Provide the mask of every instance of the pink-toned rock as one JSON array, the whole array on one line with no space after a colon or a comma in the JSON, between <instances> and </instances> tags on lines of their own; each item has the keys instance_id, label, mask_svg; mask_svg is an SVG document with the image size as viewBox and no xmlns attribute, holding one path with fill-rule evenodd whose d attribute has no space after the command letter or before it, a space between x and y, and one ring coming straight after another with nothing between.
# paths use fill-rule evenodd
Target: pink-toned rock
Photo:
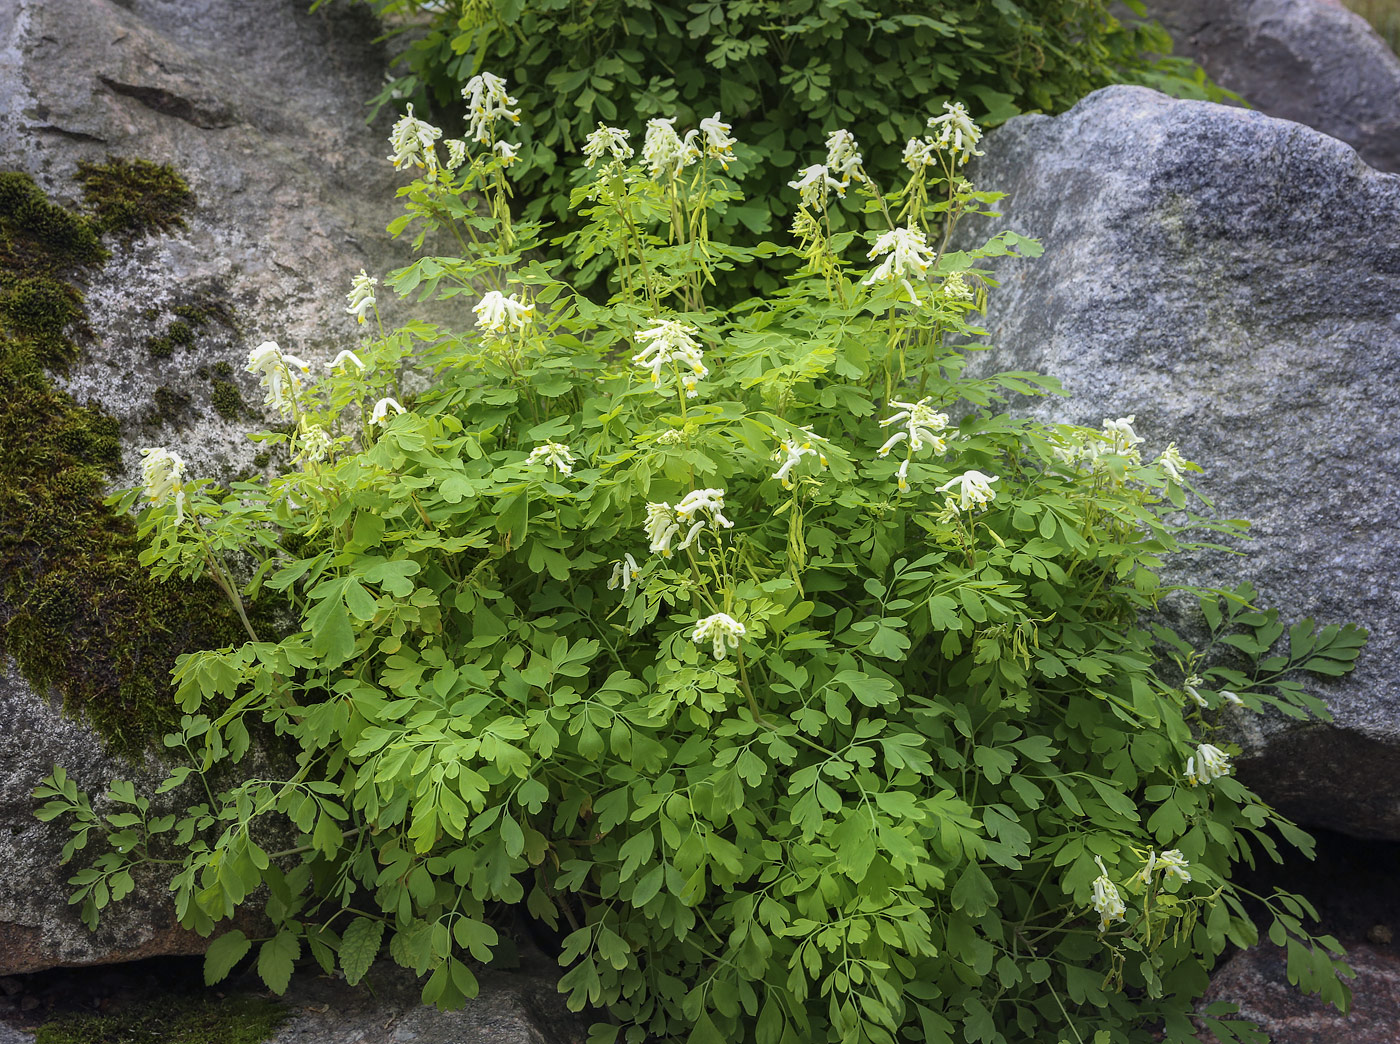
<instances>
[{"instance_id":1,"label":"pink-toned rock","mask_svg":"<svg viewBox=\"0 0 1400 1044\"><path fill-rule=\"evenodd\" d=\"M1400 954L1393 945L1361 943L1348 946L1348 962L1358 975L1350 984L1354 997L1351 1011L1345 1015L1314 997L1305 997L1286 978L1286 951L1267 943L1236 954L1216 973L1201 1003L1202 1007L1221 1000L1239 1005L1239 1017L1255 1023L1268 1033L1273 1044L1397 1044L1400 1040ZM1212 1043L1217 1039L1207 1032L1201 1038Z\"/></svg>"}]
</instances>

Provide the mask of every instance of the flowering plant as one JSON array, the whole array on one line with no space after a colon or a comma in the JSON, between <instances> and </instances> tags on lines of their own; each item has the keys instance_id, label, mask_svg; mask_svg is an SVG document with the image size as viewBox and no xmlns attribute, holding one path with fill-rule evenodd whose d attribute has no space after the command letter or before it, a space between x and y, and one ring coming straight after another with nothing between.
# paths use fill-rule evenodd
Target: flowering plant
<instances>
[{"instance_id":1,"label":"flowering plant","mask_svg":"<svg viewBox=\"0 0 1400 1044\"><path fill-rule=\"evenodd\" d=\"M495 77L468 84L472 128L443 163L440 131L408 115L394 131L394 162L414 174L398 231L453 236L463 256L424 256L381 284L424 300L479 296L476 327L379 329L323 367L262 344L249 361L288 428L259 437L289 443L293 468L221 493L154 455L142 521L154 570L194 576L225 552L252 565L241 597L284 600L295 622L273 639L187 654L175 671L184 727L166 742L188 757L162 788L197 791L186 814L159 816L126 785L112 788L111 847L72 879L91 922L170 837L179 852L170 885L181 922L215 938L205 968L215 982L255 944L223 922L264 885L273 932L258 943L258 971L279 991L302 953L358 982L380 949L425 976L424 1001L459 1006L477 990L472 968L498 951L502 907L517 907L559 932L569 1004L608 1010L592 1038L853 1042L1071 1040L1194 1040L1190 1010L1216 954L1258 936L1232 865L1276 850L1265 827L1306 848L1311 841L1233 776L1225 720L1267 705L1316 711L1290 671L1344 672L1361 641L1355 631L1297 625L1288 656L1222 664L1216 647L1264 653L1282 629L1243 592L1198 591L1211 635L1198 648L1147 619L1162 594L1157 568L1187 537L1170 514L1186 506L1196 468L1173 447L1145 463L1132 417L1106 420L1103 430L1044 425L998 409L1004 398L1055 389L1033 373L965 374L989 257L1039 248L1005 231L971 252L945 249L951 226L996 202L961 174L977 128L951 107L901 184L883 189L848 132L836 131L794 223L795 245L718 243L707 225L734 130L718 114L692 130L655 119L639 156L616 128L600 127L585 146L581 244L616 257L611 298L593 301L564 282L538 227L513 220L500 123L519 116ZM1307 935L1301 898L1257 895L1303 984L1345 1004L1336 942ZM704 300L715 271L778 258L791 273L782 290L718 312ZM219 766L240 761L259 732L292 744L295 771L218 788ZM74 815L75 849L101 824L61 770L45 786L43 816ZM833 206L857 206L888 221L863 244L828 221ZM369 318L369 277L351 288L351 312ZM1196 534L1234 528L1191 517Z\"/></svg>"}]
</instances>

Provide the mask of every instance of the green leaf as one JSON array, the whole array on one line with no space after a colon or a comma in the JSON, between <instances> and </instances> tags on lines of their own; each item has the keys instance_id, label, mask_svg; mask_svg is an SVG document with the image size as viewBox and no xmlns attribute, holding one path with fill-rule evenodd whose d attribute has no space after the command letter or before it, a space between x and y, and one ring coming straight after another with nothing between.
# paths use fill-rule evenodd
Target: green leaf
<instances>
[{"instance_id":1,"label":"green leaf","mask_svg":"<svg viewBox=\"0 0 1400 1044\"><path fill-rule=\"evenodd\" d=\"M216 938L204 955L204 979L206 986L211 986L223 980L251 949L251 942L241 930L233 929Z\"/></svg>"},{"instance_id":2,"label":"green leaf","mask_svg":"<svg viewBox=\"0 0 1400 1044\"><path fill-rule=\"evenodd\" d=\"M348 984L354 986L361 980L379 953L385 926L383 921L364 917L357 917L346 929L343 935L339 952L340 965Z\"/></svg>"},{"instance_id":3,"label":"green leaf","mask_svg":"<svg viewBox=\"0 0 1400 1044\"><path fill-rule=\"evenodd\" d=\"M300 942L298 936L288 930L282 930L274 937L264 942L260 947L257 967L259 976L272 992L280 996L285 992L294 968L294 964L300 955Z\"/></svg>"}]
</instances>

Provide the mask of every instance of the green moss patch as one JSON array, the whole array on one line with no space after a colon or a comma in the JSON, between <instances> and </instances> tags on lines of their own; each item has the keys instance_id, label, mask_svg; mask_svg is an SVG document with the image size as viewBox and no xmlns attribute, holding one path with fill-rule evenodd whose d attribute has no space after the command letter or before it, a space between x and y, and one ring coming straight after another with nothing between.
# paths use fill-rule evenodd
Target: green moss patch
<instances>
[{"instance_id":1,"label":"green moss patch","mask_svg":"<svg viewBox=\"0 0 1400 1044\"><path fill-rule=\"evenodd\" d=\"M56 1017L39 1028L36 1034L36 1044L261 1044L273 1035L290 1014L280 1005L261 998L238 996L221 999L205 995L154 998L112 1014L66 1014Z\"/></svg>"},{"instance_id":2,"label":"green moss patch","mask_svg":"<svg viewBox=\"0 0 1400 1044\"><path fill-rule=\"evenodd\" d=\"M142 160L109 157L103 164L79 163L77 178L84 188L85 201L92 212L92 222L100 232L115 234L127 241L143 234L185 227L183 212L193 201L193 195L184 179L171 168Z\"/></svg>"},{"instance_id":3,"label":"green moss patch","mask_svg":"<svg viewBox=\"0 0 1400 1044\"><path fill-rule=\"evenodd\" d=\"M51 206L26 175L0 171L0 646L35 690L61 693L66 712L84 715L118 753L134 753L174 726L180 716L170 697L168 677L176 657L183 651L241 641L242 627L214 584L156 583L138 560L140 546L131 517L116 514L104 504L108 477L120 466L119 424L95 405L81 405L54 384L49 373L64 370L78 355L86 332L83 298L75 281L107 255L82 245L97 238L89 220L58 208L66 217L36 224L27 217ZM168 388L157 391L152 413L157 423L174 422L189 408L189 398ZM163 189L155 209L169 205L171 194ZM191 332L191 323L182 317L176 324Z\"/></svg>"}]
</instances>

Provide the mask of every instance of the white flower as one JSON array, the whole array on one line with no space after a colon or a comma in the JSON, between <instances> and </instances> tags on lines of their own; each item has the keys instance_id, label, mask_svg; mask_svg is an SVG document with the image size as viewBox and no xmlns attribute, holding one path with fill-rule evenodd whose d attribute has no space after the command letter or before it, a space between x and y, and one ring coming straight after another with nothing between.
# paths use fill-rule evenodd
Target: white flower
<instances>
[{"instance_id":1,"label":"white flower","mask_svg":"<svg viewBox=\"0 0 1400 1044\"><path fill-rule=\"evenodd\" d=\"M510 329L523 329L533 318L534 306L516 299L515 295L505 296L499 291L493 290L488 292L473 309L477 317L477 326L489 334L498 336L505 333Z\"/></svg>"},{"instance_id":2,"label":"white flower","mask_svg":"<svg viewBox=\"0 0 1400 1044\"><path fill-rule=\"evenodd\" d=\"M309 364L297 357L282 352L276 342L267 341L251 350L245 370L259 375L261 384L265 392L264 405L286 414L296 413L295 397L303 385L303 376L309 373Z\"/></svg>"},{"instance_id":3,"label":"white flower","mask_svg":"<svg viewBox=\"0 0 1400 1044\"><path fill-rule=\"evenodd\" d=\"M902 160L912 173L916 173L923 168L935 165L934 154L936 146L932 140L925 138L910 138L907 143L903 155Z\"/></svg>"},{"instance_id":4,"label":"white flower","mask_svg":"<svg viewBox=\"0 0 1400 1044\"><path fill-rule=\"evenodd\" d=\"M406 114L395 125L389 138L394 152L388 159L393 162L395 170L410 165L436 170L438 164L434 142L442 136L442 130L414 117L411 103Z\"/></svg>"},{"instance_id":5,"label":"white flower","mask_svg":"<svg viewBox=\"0 0 1400 1044\"><path fill-rule=\"evenodd\" d=\"M773 454L773 459L782 461L781 467L771 477L781 482L784 488L791 489L795 486L790 475L805 456L815 456L821 466L825 467L827 463L826 456L812 443L819 438L807 428L802 428L804 436L800 441L796 438L786 438L781 440L779 449Z\"/></svg>"},{"instance_id":6,"label":"white flower","mask_svg":"<svg viewBox=\"0 0 1400 1044\"><path fill-rule=\"evenodd\" d=\"M672 553L672 541L680 532L682 525L687 527L686 535L680 544L676 545L675 550L686 550L707 526L717 531L720 527L731 528L734 524L723 515L725 490L709 488L690 492L674 507L666 503L648 502L644 527L649 543L649 550L668 558Z\"/></svg>"},{"instance_id":7,"label":"white flower","mask_svg":"<svg viewBox=\"0 0 1400 1044\"><path fill-rule=\"evenodd\" d=\"M1199 707L1204 708L1208 706L1206 699L1198 692L1197 687L1204 682L1198 675L1192 674L1185 679L1184 686L1184 693Z\"/></svg>"},{"instance_id":8,"label":"white flower","mask_svg":"<svg viewBox=\"0 0 1400 1044\"><path fill-rule=\"evenodd\" d=\"M504 118L519 124L519 109L509 107L518 105L517 100L506 92L506 80L488 72L483 72L469 80L461 93L468 106L469 135L477 142L485 144L491 142L493 125L497 119Z\"/></svg>"},{"instance_id":9,"label":"white flower","mask_svg":"<svg viewBox=\"0 0 1400 1044\"><path fill-rule=\"evenodd\" d=\"M328 365L328 369L333 371L345 364L353 364L358 370L362 372L366 370L366 366L360 358L353 351L347 350L341 350Z\"/></svg>"},{"instance_id":10,"label":"white flower","mask_svg":"<svg viewBox=\"0 0 1400 1044\"><path fill-rule=\"evenodd\" d=\"M928 406L929 398L925 397L914 404L892 399L890 405L897 407L901 411L879 422L881 427L887 427L902 420L907 422L902 430L895 432L878 451L878 456L886 457L897 444L908 438L910 452L918 452L927 444L931 446L934 452L941 454L947 451L947 442L935 432L946 427L949 419L947 414L937 412Z\"/></svg>"},{"instance_id":11,"label":"white flower","mask_svg":"<svg viewBox=\"0 0 1400 1044\"><path fill-rule=\"evenodd\" d=\"M1189 883L1192 879L1190 872L1187 868L1189 864L1179 850L1166 850L1161 853L1157 860L1158 867L1162 868L1166 876L1175 876L1184 883Z\"/></svg>"},{"instance_id":12,"label":"white flower","mask_svg":"<svg viewBox=\"0 0 1400 1044\"><path fill-rule=\"evenodd\" d=\"M959 509L966 510L988 504L995 498L995 492L990 487L990 483L998 480L1000 476L988 476L973 469L937 488L939 492L948 492L953 485L958 487L956 493Z\"/></svg>"},{"instance_id":13,"label":"white flower","mask_svg":"<svg viewBox=\"0 0 1400 1044\"><path fill-rule=\"evenodd\" d=\"M702 512L708 515L712 523L727 528L732 528L734 523L723 516L725 491L722 489L707 488L691 491L676 505L675 510L678 520L689 521L697 514Z\"/></svg>"},{"instance_id":14,"label":"white flower","mask_svg":"<svg viewBox=\"0 0 1400 1044\"><path fill-rule=\"evenodd\" d=\"M1162 454L1158 457L1156 462L1166 473L1170 480L1179 484L1183 482L1183 471L1188 463L1178 451L1176 442L1172 442Z\"/></svg>"},{"instance_id":15,"label":"white flower","mask_svg":"<svg viewBox=\"0 0 1400 1044\"><path fill-rule=\"evenodd\" d=\"M1210 744L1200 744L1193 757L1189 758L1185 769L1189 785L1208 784L1213 780L1227 776L1231 770L1228 756L1218 748Z\"/></svg>"},{"instance_id":16,"label":"white flower","mask_svg":"<svg viewBox=\"0 0 1400 1044\"><path fill-rule=\"evenodd\" d=\"M672 553L670 545L672 540L679 532L679 524L670 505L664 502L648 502L644 528L649 544L649 551L660 554L664 557L669 557Z\"/></svg>"},{"instance_id":17,"label":"white flower","mask_svg":"<svg viewBox=\"0 0 1400 1044\"><path fill-rule=\"evenodd\" d=\"M503 141L497 141L493 147L505 166L509 166L517 160L521 146Z\"/></svg>"},{"instance_id":18,"label":"white flower","mask_svg":"<svg viewBox=\"0 0 1400 1044\"><path fill-rule=\"evenodd\" d=\"M798 190L803 206L814 210L824 208L829 190L835 190L839 196L844 196L846 185L832 178L826 165L813 165L799 171L797 180L788 182L788 187Z\"/></svg>"},{"instance_id":19,"label":"white flower","mask_svg":"<svg viewBox=\"0 0 1400 1044\"><path fill-rule=\"evenodd\" d=\"M839 175L843 186L849 185L850 181L854 180L862 182L866 180L860 169L863 162L863 158L857 147L857 143L854 137L848 130L838 129L827 136L825 144L828 150L826 166L830 171Z\"/></svg>"},{"instance_id":20,"label":"white flower","mask_svg":"<svg viewBox=\"0 0 1400 1044\"><path fill-rule=\"evenodd\" d=\"M675 178L683 169L696 161L700 154L693 142L698 132L690 131L683 140L674 129L675 117L667 118L655 118L648 121L643 147L642 157L651 177L659 182L663 177Z\"/></svg>"},{"instance_id":21,"label":"white flower","mask_svg":"<svg viewBox=\"0 0 1400 1044\"><path fill-rule=\"evenodd\" d=\"M406 413L405 409L393 398L386 397L378 401L371 412L370 423L384 426L389 422L391 409L395 415Z\"/></svg>"},{"instance_id":22,"label":"white flower","mask_svg":"<svg viewBox=\"0 0 1400 1044\"><path fill-rule=\"evenodd\" d=\"M650 371L653 386L660 387L663 369L673 363L679 366L682 376L692 378L684 383L688 395L695 390L694 381L708 376L709 372L703 361L703 350L693 336L697 331L696 327L673 320L657 319L653 327L635 332L632 339L645 347L631 358L635 366Z\"/></svg>"},{"instance_id":23,"label":"white flower","mask_svg":"<svg viewBox=\"0 0 1400 1044\"><path fill-rule=\"evenodd\" d=\"M448 151L447 169L456 170L466 161L467 143L459 139L449 139L445 141Z\"/></svg>"},{"instance_id":24,"label":"white flower","mask_svg":"<svg viewBox=\"0 0 1400 1044\"><path fill-rule=\"evenodd\" d=\"M1233 706L1244 708L1246 705L1243 700L1234 692L1230 690L1220 690L1220 695L1225 702Z\"/></svg>"},{"instance_id":25,"label":"white flower","mask_svg":"<svg viewBox=\"0 0 1400 1044\"><path fill-rule=\"evenodd\" d=\"M913 303L918 304L920 300L911 282L911 278L924 279L935 258L922 230L911 226L890 230L880 235L867 255L870 260L885 254L884 261L862 281L863 285L871 285L876 282L900 282L909 293Z\"/></svg>"},{"instance_id":26,"label":"white flower","mask_svg":"<svg viewBox=\"0 0 1400 1044\"><path fill-rule=\"evenodd\" d=\"M572 465L576 460L568 445L550 441L533 448L526 461L527 465L545 464L556 469L563 475L568 475L572 473Z\"/></svg>"},{"instance_id":27,"label":"white flower","mask_svg":"<svg viewBox=\"0 0 1400 1044\"><path fill-rule=\"evenodd\" d=\"M941 128L934 142L938 148L950 150L957 159L964 164L970 156L980 156L984 154L975 148L982 135L981 129L973 122L962 104L944 102L944 115L927 119L929 129Z\"/></svg>"},{"instance_id":28,"label":"white flower","mask_svg":"<svg viewBox=\"0 0 1400 1044\"><path fill-rule=\"evenodd\" d=\"M146 448L141 450L142 458L142 479L146 495L152 506L158 507L173 502L176 508L176 525L183 523L185 465L182 459L176 452L162 448Z\"/></svg>"},{"instance_id":29,"label":"white flower","mask_svg":"<svg viewBox=\"0 0 1400 1044\"><path fill-rule=\"evenodd\" d=\"M346 296L348 304L344 312L356 316L359 323L365 323L367 314L375 309L376 300L373 287L378 284L377 278L368 276L363 268L352 280L352 288Z\"/></svg>"},{"instance_id":30,"label":"white flower","mask_svg":"<svg viewBox=\"0 0 1400 1044\"><path fill-rule=\"evenodd\" d=\"M1126 907L1116 887L1110 880L1101 858L1096 856L1095 861L1101 872L1092 884L1093 894L1092 907L1100 917L1100 932L1106 931L1111 924L1124 919Z\"/></svg>"},{"instance_id":31,"label":"white flower","mask_svg":"<svg viewBox=\"0 0 1400 1044\"><path fill-rule=\"evenodd\" d=\"M313 463L321 461L328 456L332 441L330 434L320 425L311 424L303 426L299 439L299 446L296 459L306 463Z\"/></svg>"},{"instance_id":32,"label":"white flower","mask_svg":"<svg viewBox=\"0 0 1400 1044\"><path fill-rule=\"evenodd\" d=\"M907 476L910 459L906 458L901 464L896 473L897 485L899 492L907 492L909 488Z\"/></svg>"},{"instance_id":33,"label":"white flower","mask_svg":"<svg viewBox=\"0 0 1400 1044\"><path fill-rule=\"evenodd\" d=\"M697 622L691 636L692 641L698 643L712 639L714 658L718 660L725 658L726 646L737 651L741 638L747 633L744 625L725 613L717 613Z\"/></svg>"},{"instance_id":34,"label":"white flower","mask_svg":"<svg viewBox=\"0 0 1400 1044\"><path fill-rule=\"evenodd\" d=\"M608 589L612 590L620 587L625 591L629 590L631 585L639 575L640 570L632 555L628 552L621 560L614 562L612 575L607 585Z\"/></svg>"},{"instance_id":35,"label":"white flower","mask_svg":"<svg viewBox=\"0 0 1400 1044\"><path fill-rule=\"evenodd\" d=\"M601 159L606 154L619 161L625 161L634 155L634 151L628 143L629 132L621 128L606 126L600 122L596 130L588 134L583 151L587 166L591 168L597 160Z\"/></svg>"},{"instance_id":36,"label":"white flower","mask_svg":"<svg viewBox=\"0 0 1400 1044\"><path fill-rule=\"evenodd\" d=\"M1103 433L1108 439L1113 453L1125 456L1135 457L1137 453L1136 447L1145 441L1134 432L1135 414L1115 419L1103 418Z\"/></svg>"},{"instance_id":37,"label":"white flower","mask_svg":"<svg viewBox=\"0 0 1400 1044\"><path fill-rule=\"evenodd\" d=\"M972 289L965 280L965 273L958 271L951 274L944 279L941 289L945 297L950 300L965 301L973 301L974 294Z\"/></svg>"},{"instance_id":38,"label":"white flower","mask_svg":"<svg viewBox=\"0 0 1400 1044\"><path fill-rule=\"evenodd\" d=\"M721 112L716 112L713 117L701 120L699 126L700 133L704 138L706 155L720 161L723 168L727 170L729 161L734 159L733 147L737 142L729 133L731 125L720 121Z\"/></svg>"}]
</instances>

